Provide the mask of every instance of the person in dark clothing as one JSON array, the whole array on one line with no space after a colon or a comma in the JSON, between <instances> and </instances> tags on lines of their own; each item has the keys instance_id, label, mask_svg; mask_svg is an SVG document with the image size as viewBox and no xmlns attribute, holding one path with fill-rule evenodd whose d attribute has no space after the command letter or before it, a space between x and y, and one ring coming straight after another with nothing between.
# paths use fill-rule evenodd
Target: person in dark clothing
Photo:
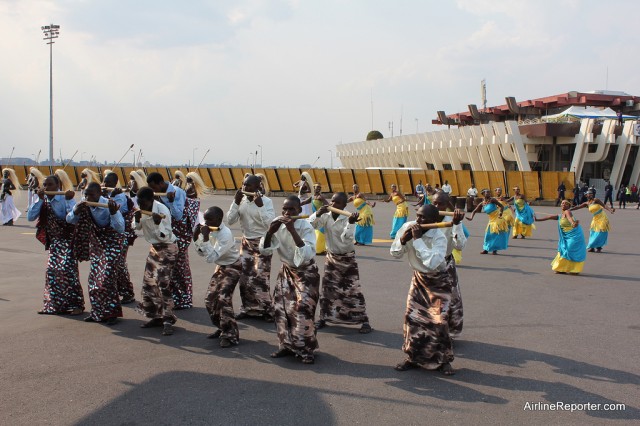
<instances>
[{"instance_id":1,"label":"person in dark clothing","mask_svg":"<svg viewBox=\"0 0 640 426\"><path fill-rule=\"evenodd\" d=\"M607 183L604 188L605 192L604 204L606 205L607 201L608 200L610 204L611 208L613 208L613 203L612 199L613 189L614 189L609 180Z\"/></svg>"},{"instance_id":2,"label":"person in dark clothing","mask_svg":"<svg viewBox=\"0 0 640 426\"><path fill-rule=\"evenodd\" d=\"M617 193L617 197L619 204L619 208L625 208L626 210L626 188L625 184L621 184L621 185Z\"/></svg>"},{"instance_id":3,"label":"person in dark clothing","mask_svg":"<svg viewBox=\"0 0 640 426\"><path fill-rule=\"evenodd\" d=\"M565 198L565 194L566 188L564 184L564 182L561 182L557 189L557 195L556 206L558 206Z\"/></svg>"},{"instance_id":4,"label":"person in dark clothing","mask_svg":"<svg viewBox=\"0 0 640 426\"><path fill-rule=\"evenodd\" d=\"M573 187L573 205L579 205L580 203L581 197L580 192L581 188L577 185Z\"/></svg>"},{"instance_id":5,"label":"person in dark clothing","mask_svg":"<svg viewBox=\"0 0 640 426\"><path fill-rule=\"evenodd\" d=\"M589 191L589 187L587 183L586 183L582 186L581 191L581 193L580 202L583 203L587 201L587 192Z\"/></svg>"}]
</instances>

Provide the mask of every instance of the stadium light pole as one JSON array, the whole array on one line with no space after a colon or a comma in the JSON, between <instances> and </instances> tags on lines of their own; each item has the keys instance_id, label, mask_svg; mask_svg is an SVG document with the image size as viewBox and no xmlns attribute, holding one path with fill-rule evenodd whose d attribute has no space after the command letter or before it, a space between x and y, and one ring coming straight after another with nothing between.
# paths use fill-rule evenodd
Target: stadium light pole
<instances>
[{"instance_id":1,"label":"stadium light pole","mask_svg":"<svg viewBox=\"0 0 640 426\"><path fill-rule=\"evenodd\" d=\"M330 148L328 151L330 152L330 166L332 170L333 168L333 152Z\"/></svg>"},{"instance_id":2,"label":"stadium light pole","mask_svg":"<svg viewBox=\"0 0 640 426\"><path fill-rule=\"evenodd\" d=\"M54 39L58 38L60 29L59 25L50 24L50 25L41 27L44 34L43 40L47 40L47 43L50 47L50 117L49 140L49 161L52 165L54 160L53 147L53 102L52 79L52 46L55 42Z\"/></svg>"},{"instance_id":3,"label":"stadium light pole","mask_svg":"<svg viewBox=\"0 0 640 426\"><path fill-rule=\"evenodd\" d=\"M263 162L263 149L262 145L259 144L258 146L260 149L260 156L261 160L260 165L262 168L264 167Z\"/></svg>"}]
</instances>

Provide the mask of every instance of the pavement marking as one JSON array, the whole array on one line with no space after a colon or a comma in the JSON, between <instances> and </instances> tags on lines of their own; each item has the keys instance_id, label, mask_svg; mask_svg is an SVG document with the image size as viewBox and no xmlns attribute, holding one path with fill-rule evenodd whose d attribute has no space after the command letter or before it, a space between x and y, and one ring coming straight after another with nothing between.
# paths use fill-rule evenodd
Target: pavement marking
<instances>
[{"instance_id":1,"label":"pavement marking","mask_svg":"<svg viewBox=\"0 0 640 426\"><path fill-rule=\"evenodd\" d=\"M373 242L382 243L390 243L394 241L395 240L387 239L373 239Z\"/></svg>"},{"instance_id":2,"label":"pavement marking","mask_svg":"<svg viewBox=\"0 0 640 426\"><path fill-rule=\"evenodd\" d=\"M36 235L36 233L34 232L29 232L25 233L20 233L23 235Z\"/></svg>"}]
</instances>

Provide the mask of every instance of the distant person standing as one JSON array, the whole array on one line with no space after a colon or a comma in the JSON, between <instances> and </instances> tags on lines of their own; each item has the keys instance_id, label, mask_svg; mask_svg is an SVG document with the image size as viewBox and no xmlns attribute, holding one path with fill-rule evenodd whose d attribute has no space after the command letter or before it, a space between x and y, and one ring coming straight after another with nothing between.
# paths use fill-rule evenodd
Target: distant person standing
<instances>
[{"instance_id":1,"label":"distant person standing","mask_svg":"<svg viewBox=\"0 0 640 426\"><path fill-rule=\"evenodd\" d=\"M445 181L442 187L442 191L446 193L448 195L450 195L452 190L451 186L449 185L448 180L445 180Z\"/></svg>"},{"instance_id":2,"label":"distant person standing","mask_svg":"<svg viewBox=\"0 0 640 426\"><path fill-rule=\"evenodd\" d=\"M580 190L581 190L580 186L576 185L573 189L573 205L579 205L580 203Z\"/></svg>"},{"instance_id":3,"label":"distant person standing","mask_svg":"<svg viewBox=\"0 0 640 426\"><path fill-rule=\"evenodd\" d=\"M618 111L617 113L618 125L622 126L623 124L623 116L622 111Z\"/></svg>"},{"instance_id":4,"label":"distant person standing","mask_svg":"<svg viewBox=\"0 0 640 426\"><path fill-rule=\"evenodd\" d=\"M610 204L611 208L613 208L613 203L612 199L613 195L613 189L614 189L609 180L607 183L604 188L605 192L604 204L606 205L607 201L608 200Z\"/></svg>"},{"instance_id":5,"label":"distant person standing","mask_svg":"<svg viewBox=\"0 0 640 426\"><path fill-rule=\"evenodd\" d=\"M564 183L565 182L561 182L557 189L557 197L555 205L557 207L565 198L566 187Z\"/></svg>"},{"instance_id":6,"label":"distant person standing","mask_svg":"<svg viewBox=\"0 0 640 426\"><path fill-rule=\"evenodd\" d=\"M626 210L626 186L622 183L617 193L617 197L619 204L619 208L625 208Z\"/></svg>"},{"instance_id":7,"label":"distant person standing","mask_svg":"<svg viewBox=\"0 0 640 426\"><path fill-rule=\"evenodd\" d=\"M422 183L422 180L419 180L419 183L416 185L415 190L415 195L416 197L420 197L425 194L425 188Z\"/></svg>"},{"instance_id":8,"label":"distant person standing","mask_svg":"<svg viewBox=\"0 0 640 426\"><path fill-rule=\"evenodd\" d=\"M472 182L471 186L467 192L467 196L470 197L474 198L477 197L478 192L477 189L473 183Z\"/></svg>"},{"instance_id":9,"label":"distant person standing","mask_svg":"<svg viewBox=\"0 0 640 426\"><path fill-rule=\"evenodd\" d=\"M635 183L633 184L632 184L630 188L631 194L631 199L630 201L634 202L638 202L638 196L637 198L638 192L638 188Z\"/></svg>"}]
</instances>

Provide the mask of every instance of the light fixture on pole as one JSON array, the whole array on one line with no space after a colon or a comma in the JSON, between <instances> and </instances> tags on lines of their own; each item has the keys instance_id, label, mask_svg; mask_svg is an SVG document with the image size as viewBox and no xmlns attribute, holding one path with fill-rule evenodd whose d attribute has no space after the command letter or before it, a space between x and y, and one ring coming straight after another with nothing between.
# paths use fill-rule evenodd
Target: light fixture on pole
<instances>
[{"instance_id":1,"label":"light fixture on pole","mask_svg":"<svg viewBox=\"0 0 640 426\"><path fill-rule=\"evenodd\" d=\"M333 169L333 152L330 148L328 151L330 152L330 168Z\"/></svg>"},{"instance_id":2,"label":"light fixture on pole","mask_svg":"<svg viewBox=\"0 0 640 426\"><path fill-rule=\"evenodd\" d=\"M59 25L50 24L50 25L41 27L44 34L43 40L48 40L47 44L50 46L50 112L49 145L49 161L52 165L54 160L53 147L53 106L52 75L52 46L55 42L54 39L58 38L60 29Z\"/></svg>"},{"instance_id":3,"label":"light fixture on pole","mask_svg":"<svg viewBox=\"0 0 640 426\"><path fill-rule=\"evenodd\" d=\"M263 149L262 145L258 145L260 149L260 156L261 160L260 165L262 168L264 167L263 162Z\"/></svg>"},{"instance_id":4,"label":"light fixture on pole","mask_svg":"<svg viewBox=\"0 0 640 426\"><path fill-rule=\"evenodd\" d=\"M418 118L415 118L416 126L416 134L419 133L419 122Z\"/></svg>"}]
</instances>

